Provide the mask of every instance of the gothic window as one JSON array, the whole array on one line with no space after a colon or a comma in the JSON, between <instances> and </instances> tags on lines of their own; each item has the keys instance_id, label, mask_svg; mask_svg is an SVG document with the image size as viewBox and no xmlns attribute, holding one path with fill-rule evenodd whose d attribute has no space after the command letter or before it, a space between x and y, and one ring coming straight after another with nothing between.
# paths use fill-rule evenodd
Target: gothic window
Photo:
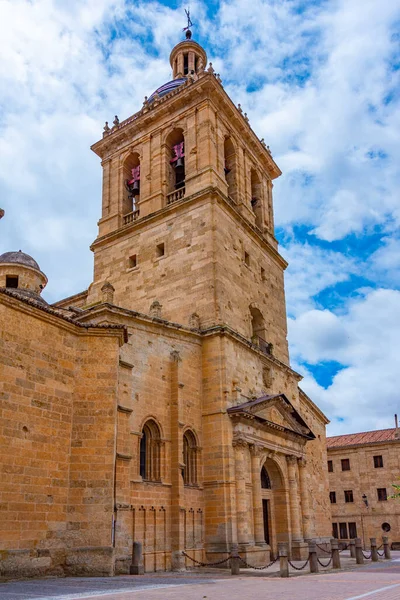
<instances>
[{"instance_id":1,"label":"gothic window","mask_svg":"<svg viewBox=\"0 0 400 600\"><path fill-rule=\"evenodd\" d=\"M168 189L167 193L170 194L177 190L184 189L185 185L185 143L182 129L176 129L170 133L166 140L167 156Z\"/></svg>"},{"instance_id":2,"label":"gothic window","mask_svg":"<svg viewBox=\"0 0 400 600\"><path fill-rule=\"evenodd\" d=\"M264 489L271 489L271 482L267 471L265 467L262 467L261 474L261 488Z\"/></svg>"},{"instance_id":3,"label":"gothic window","mask_svg":"<svg viewBox=\"0 0 400 600\"><path fill-rule=\"evenodd\" d=\"M152 481L160 481L161 478L160 473L160 431L158 426L152 418L146 422L142 430L142 436L140 440L140 474L143 480Z\"/></svg>"},{"instance_id":4,"label":"gothic window","mask_svg":"<svg viewBox=\"0 0 400 600\"><path fill-rule=\"evenodd\" d=\"M262 199L261 188L261 182L259 177L257 173L254 169L251 169L251 204L253 212L255 216L255 223L258 228L262 230L262 207L261 203Z\"/></svg>"},{"instance_id":5,"label":"gothic window","mask_svg":"<svg viewBox=\"0 0 400 600\"><path fill-rule=\"evenodd\" d=\"M224 142L224 168L225 178L228 185L228 197L235 202L237 202L237 190L236 157L235 149L231 139L227 137Z\"/></svg>"},{"instance_id":6,"label":"gothic window","mask_svg":"<svg viewBox=\"0 0 400 600\"><path fill-rule=\"evenodd\" d=\"M124 162L123 171L123 176L124 186L122 208L123 215L127 215L138 210L138 205L140 198L140 158L138 153L131 153Z\"/></svg>"},{"instance_id":7,"label":"gothic window","mask_svg":"<svg viewBox=\"0 0 400 600\"><path fill-rule=\"evenodd\" d=\"M265 354L271 354L272 348L271 344L265 340L266 334L264 317L263 316L259 309L253 306L250 306L251 324L251 339L254 344L258 346Z\"/></svg>"},{"instance_id":8,"label":"gothic window","mask_svg":"<svg viewBox=\"0 0 400 600\"><path fill-rule=\"evenodd\" d=\"M198 483L197 476L197 450L196 439L192 431L189 430L184 433L183 439L183 460L184 466L183 473L184 485L195 485Z\"/></svg>"}]
</instances>

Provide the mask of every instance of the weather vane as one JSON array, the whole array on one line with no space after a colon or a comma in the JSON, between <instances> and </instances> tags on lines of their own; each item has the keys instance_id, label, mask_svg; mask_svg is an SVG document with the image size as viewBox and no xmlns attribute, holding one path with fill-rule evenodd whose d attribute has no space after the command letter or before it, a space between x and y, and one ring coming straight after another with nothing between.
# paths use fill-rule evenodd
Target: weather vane
<instances>
[{"instance_id":1,"label":"weather vane","mask_svg":"<svg viewBox=\"0 0 400 600\"><path fill-rule=\"evenodd\" d=\"M190 29L193 25L193 24L190 17L190 9L188 8L189 9L185 9L185 11L187 19L187 27L185 27L184 26L183 31L186 31Z\"/></svg>"}]
</instances>

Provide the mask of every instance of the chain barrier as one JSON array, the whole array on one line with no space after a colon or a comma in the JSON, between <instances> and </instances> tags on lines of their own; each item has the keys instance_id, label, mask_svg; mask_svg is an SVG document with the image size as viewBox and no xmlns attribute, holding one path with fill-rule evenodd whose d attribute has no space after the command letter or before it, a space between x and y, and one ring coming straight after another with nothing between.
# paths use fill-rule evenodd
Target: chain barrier
<instances>
[{"instance_id":1,"label":"chain barrier","mask_svg":"<svg viewBox=\"0 0 400 600\"><path fill-rule=\"evenodd\" d=\"M346 544L344 548L340 549L339 552L340 553L348 549L350 545L348 544Z\"/></svg>"},{"instance_id":2,"label":"chain barrier","mask_svg":"<svg viewBox=\"0 0 400 600\"><path fill-rule=\"evenodd\" d=\"M205 563L197 560L191 557L187 554L184 552L182 552L183 556L184 556L193 562L199 565L199 566L206 567L217 566L224 563L228 562L231 558L238 558L235 556L230 555L226 558L212 563Z\"/></svg>"},{"instance_id":3,"label":"chain barrier","mask_svg":"<svg viewBox=\"0 0 400 600\"><path fill-rule=\"evenodd\" d=\"M245 561L242 557L239 556L240 561L244 564L246 568L249 568L259 570L263 570L268 568L275 564L279 559L281 557L277 556L277 558L273 560L268 564L264 566L260 567L255 566L251 565Z\"/></svg>"},{"instance_id":4,"label":"chain barrier","mask_svg":"<svg viewBox=\"0 0 400 600\"><path fill-rule=\"evenodd\" d=\"M383 557L385 556L385 552L384 551L380 552L377 550L377 552L378 556Z\"/></svg>"},{"instance_id":5,"label":"chain barrier","mask_svg":"<svg viewBox=\"0 0 400 600\"><path fill-rule=\"evenodd\" d=\"M319 564L320 565L325 568L329 567L329 566L331 563L333 559L333 556L331 556L331 558L329 560L327 564L324 564L317 556L317 560Z\"/></svg>"},{"instance_id":6,"label":"chain barrier","mask_svg":"<svg viewBox=\"0 0 400 600\"><path fill-rule=\"evenodd\" d=\"M320 549L322 551L328 554L332 553L331 552L330 550L327 550L323 547L316 543L316 547Z\"/></svg>"},{"instance_id":7,"label":"chain barrier","mask_svg":"<svg viewBox=\"0 0 400 600\"><path fill-rule=\"evenodd\" d=\"M370 556L366 556L363 550L362 553L365 559L368 560L371 558L372 554L372 552L368 555Z\"/></svg>"},{"instance_id":8,"label":"chain barrier","mask_svg":"<svg viewBox=\"0 0 400 600\"><path fill-rule=\"evenodd\" d=\"M309 562L310 558L310 556L309 556L304 564L300 567L299 567L295 565L289 560L288 559L288 564L294 569L300 571L304 569Z\"/></svg>"}]
</instances>

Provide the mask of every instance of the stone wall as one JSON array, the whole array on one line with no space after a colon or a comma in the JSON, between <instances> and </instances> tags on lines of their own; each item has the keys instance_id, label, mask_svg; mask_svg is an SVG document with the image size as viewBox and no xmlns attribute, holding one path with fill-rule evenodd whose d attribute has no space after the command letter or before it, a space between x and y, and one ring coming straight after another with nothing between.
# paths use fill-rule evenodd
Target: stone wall
<instances>
[{"instance_id":1,"label":"stone wall","mask_svg":"<svg viewBox=\"0 0 400 600\"><path fill-rule=\"evenodd\" d=\"M0 295L0 360L1 370L0 391L2 404L0 441L1 445L0 455L2 482L0 493L3 518L0 523L2 547L0 570L17 576L80 571L82 563L76 552L86 552L86 569L96 570L90 560L91 548L96 553L110 552L111 539L113 474L114 468L114 416L116 409L116 388L120 332L81 329L41 310L4 295ZM100 572L105 573L103 558ZM107 571L112 571L110 560Z\"/></svg>"},{"instance_id":2,"label":"stone wall","mask_svg":"<svg viewBox=\"0 0 400 600\"><path fill-rule=\"evenodd\" d=\"M333 462L333 472L329 474L329 491L336 491L336 504L330 504L332 523L346 523L348 533L348 523L355 523L358 536L364 539L365 545L369 546L369 537L376 537L380 546L382 535L388 535L390 542L400 542L400 501L395 499L389 499L385 501L378 500L377 488L385 488L389 497L394 491L391 484L398 481L400 470L400 441L393 442L372 444L354 447L334 448L329 449L327 458ZM383 468L375 468L373 457L381 455L383 459ZM345 503L344 490L353 490L353 502ZM342 471L341 465L341 459L350 459L350 471ZM387 522L390 526L390 531L386 533L382 527ZM365 493L369 507L364 504L362 497Z\"/></svg>"}]
</instances>

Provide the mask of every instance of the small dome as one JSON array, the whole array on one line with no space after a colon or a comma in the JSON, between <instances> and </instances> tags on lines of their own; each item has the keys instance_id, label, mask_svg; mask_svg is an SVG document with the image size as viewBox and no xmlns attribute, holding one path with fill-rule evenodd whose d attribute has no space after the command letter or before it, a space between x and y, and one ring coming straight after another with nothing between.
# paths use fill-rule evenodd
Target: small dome
<instances>
[{"instance_id":1,"label":"small dome","mask_svg":"<svg viewBox=\"0 0 400 600\"><path fill-rule=\"evenodd\" d=\"M40 268L38 264L31 256L26 254L20 250L19 251L9 252L3 253L0 257L0 263L15 263L31 267L40 271Z\"/></svg>"},{"instance_id":2,"label":"small dome","mask_svg":"<svg viewBox=\"0 0 400 600\"><path fill-rule=\"evenodd\" d=\"M178 88L179 87L186 82L186 77L182 77L184 78L178 78L168 82L161 86L149 97L148 101L151 102L154 100L154 97L157 93L159 97L162 97Z\"/></svg>"}]
</instances>

